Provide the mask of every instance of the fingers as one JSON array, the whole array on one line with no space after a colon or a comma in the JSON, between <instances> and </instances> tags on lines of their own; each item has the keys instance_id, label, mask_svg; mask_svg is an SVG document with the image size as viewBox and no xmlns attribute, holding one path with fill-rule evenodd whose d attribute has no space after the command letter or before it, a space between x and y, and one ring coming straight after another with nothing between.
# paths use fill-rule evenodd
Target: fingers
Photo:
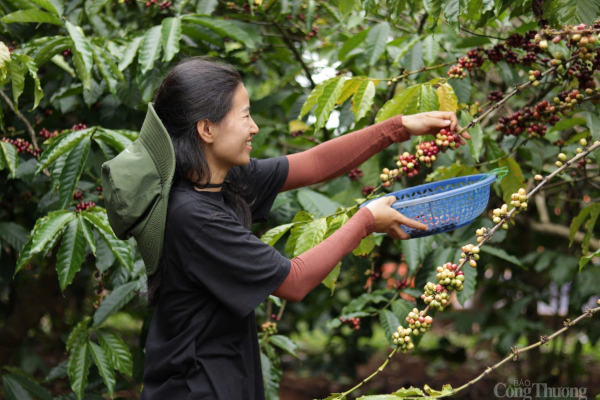
<instances>
[{"instance_id":1,"label":"fingers","mask_svg":"<svg viewBox=\"0 0 600 400\"><path fill-rule=\"evenodd\" d=\"M399 213L397 222L415 229L425 231L429 230L427 225L412 219L408 218L405 216Z\"/></svg>"},{"instance_id":2,"label":"fingers","mask_svg":"<svg viewBox=\"0 0 600 400\"><path fill-rule=\"evenodd\" d=\"M444 112L440 111L430 115L436 119L435 127L444 128L449 126L451 131L456 131L458 124L458 119L455 112Z\"/></svg>"},{"instance_id":3,"label":"fingers","mask_svg":"<svg viewBox=\"0 0 600 400\"><path fill-rule=\"evenodd\" d=\"M398 227L391 227L386 233L395 240L406 240L410 239L410 235L405 232L400 228Z\"/></svg>"}]
</instances>

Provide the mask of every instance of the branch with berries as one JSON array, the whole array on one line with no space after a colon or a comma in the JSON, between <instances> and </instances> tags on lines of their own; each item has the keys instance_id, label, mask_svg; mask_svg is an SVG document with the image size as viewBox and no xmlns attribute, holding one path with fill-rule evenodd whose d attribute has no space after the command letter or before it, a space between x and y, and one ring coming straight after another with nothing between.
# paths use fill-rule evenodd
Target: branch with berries
<instances>
[{"instance_id":1,"label":"branch with berries","mask_svg":"<svg viewBox=\"0 0 600 400\"><path fill-rule=\"evenodd\" d=\"M584 318L591 318L596 312L600 311L600 306L592 309L586 307L586 311L581 315L572 321L568 319L564 321L564 327L561 329L548 336L544 335L540 336L540 341L519 350L516 345L511 348L511 353L501 361L490 367L486 368L484 372L472 380L455 389L451 389L449 385L445 386L447 390L440 394L436 394L433 396L422 396L418 397L414 396L404 397L404 399L411 400L436 399L453 396L459 392L468 388L476 383L484 377L490 374L504 364L511 360L517 361L519 356L520 355L535 348L548 343L553 339L565 332L571 327L575 325ZM415 390L413 387L407 390ZM598 300L598 305L600 305L600 300Z\"/></svg>"},{"instance_id":2,"label":"branch with berries","mask_svg":"<svg viewBox=\"0 0 600 400\"><path fill-rule=\"evenodd\" d=\"M427 306L421 312L416 307L405 317L409 327L398 326L390 339L396 347L390 354L382 365L370 376L349 390L330 398L341 400L368 381L384 369L393 355L398 351L405 353L415 347L412 338L430 330L434 319L426 314L431 309L436 309L441 312L450 304L452 291L463 291L465 278L461 268L468 262L472 268L476 268L481 247L490 240L493 235L499 228L508 229L508 223L517 213L527 210L528 200L534 195L550 180L557 175L563 173L566 168L582 159L592 152L600 147L600 139L587 148L587 140L583 139L579 143L582 147L578 148L575 156L567 160L566 154L560 153L556 164L558 168L546 177L537 174L535 178L540 183L528 193L524 188L519 189L517 193L511 194L511 210L506 203L493 211L493 222L497 224L492 229L482 228L476 230L477 245L469 244L462 247L462 253L458 264L448 262L438 267L436 277L439 283L428 282L425 286L421 298ZM515 357L520 352L527 351L541 343L539 343L515 352L508 359ZM464 389L481 378L481 376L475 380L453 391L452 394ZM567 327L553 335L551 338L563 332ZM503 361L492 368L502 365L507 360Z\"/></svg>"}]
</instances>

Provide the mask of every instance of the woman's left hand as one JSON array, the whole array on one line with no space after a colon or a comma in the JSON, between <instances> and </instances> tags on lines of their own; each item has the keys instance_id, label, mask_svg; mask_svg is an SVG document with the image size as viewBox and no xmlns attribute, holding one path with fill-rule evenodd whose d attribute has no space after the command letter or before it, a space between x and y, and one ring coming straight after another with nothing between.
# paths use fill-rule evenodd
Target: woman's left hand
<instances>
[{"instance_id":1,"label":"woman's left hand","mask_svg":"<svg viewBox=\"0 0 600 400\"><path fill-rule=\"evenodd\" d=\"M425 112L412 115L402 115L402 122L405 129L411 136L432 135L436 135L442 128L449 129L452 133L462 129L458 124L458 120L455 112L433 111L431 112ZM460 144L464 145L466 142L462 139L471 139L471 136L465 131L460 139Z\"/></svg>"}]
</instances>

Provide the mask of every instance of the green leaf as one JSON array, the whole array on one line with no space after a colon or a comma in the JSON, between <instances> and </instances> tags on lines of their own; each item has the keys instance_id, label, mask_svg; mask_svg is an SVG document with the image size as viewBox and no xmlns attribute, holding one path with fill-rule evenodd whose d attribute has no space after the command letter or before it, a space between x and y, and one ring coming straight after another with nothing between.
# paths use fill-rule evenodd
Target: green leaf
<instances>
[{"instance_id":1,"label":"green leaf","mask_svg":"<svg viewBox=\"0 0 600 400\"><path fill-rule=\"evenodd\" d=\"M14 375L10 375L4 374L2 378L4 390L7 400L34 400L25 389L19 384Z\"/></svg>"},{"instance_id":2,"label":"green leaf","mask_svg":"<svg viewBox=\"0 0 600 400\"><path fill-rule=\"evenodd\" d=\"M117 90L118 84L117 79L123 82L125 81L125 77L109 54L101 47L93 45L94 60L100 72L107 84L110 92L116 97L118 97Z\"/></svg>"},{"instance_id":3,"label":"green leaf","mask_svg":"<svg viewBox=\"0 0 600 400\"><path fill-rule=\"evenodd\" d=\"M467 141L469 148L471 154L476 161L479 162L479 158L483 147L483 132L479 124L474 124L476 125L469 129L469 133L472 139ZM463 127L470 123L473 118L469 113L463 110L460 115L460 123Z\"/></svg>"},{"instance_id":4,"label":"green leaf","mask_svg":"<svg viewBox=\"0 0 600 400\"><path fill-rule=\"evenodd\" d=\"M114 314L132 300L135 295L134 291L142 288L142 281L138 280L122 285L111 291L109 295L104 299L94 314L94 326L97 327L104 323L108 317Z\"/></svg>"},{"instance_id":5,"label":"green leaf","mask_svg":"<svg viewBox=\"0 0 600 400\"><path fill-rule=\"evenodd\" d=\"M17 370L21 372L3 376L5 393L7 400L21 400L30 399L29 394L33 395L36 399L43 400L53 400L53 397L49 391L35 381L32 377L21 370ZM25 392L21 392L14 386L19 386L20 388L25 390ZM11 381L8 385L9 387L7 391L7 384L5 378Z\"/></svg>"},{"instance_id":6,"label":"green leaf","mask_svg":"<svg viewBox=\"0 0 600 400\"><path fill-rule=\"evenodd\" d=\"M400 321L392 311L385 309L379 313L379 320L389 342L393 341L392 340L392 336L397 330L398 326L400 326Z\"/></svg>"},{"instance_id":7,"label":"green leaf","mask_svg":"<svg viewBox=\"0 0 600 400\"><path fill-rule=\"evenodd\" d=\"M391 310L398 319L400 321L400 325L405 326L403 327L408 327L408 324L405 319L414 307L413 303L407 301L403 299L399 299L394 301L391 305Z\"/></svg>"},{"instance_id":8,"label":"green leaf","mask_svg":"<svg viewBox=\"0 0 600 400\"><path fill-rule=\"evenodd\" d=\"M461 0L443 0L442 5L444 14L449 24L456 27L458 24L458 17L461 12Z\"/></svg>"},{"instance_id":9,"label":"green leaf","mask_svg":"<svg viewBox=\"0 0 600 400\"><path fill-rule=\"evenodd\" d=\"M29 73L34 81L34 103L33 108L28 111L33 111L38 105L43 96L43 92L37 72L38 68L34 61L30 56L22 54L14 54L14 57L19 60Z\"/></svg>"},{"instance_id":10,"label":"green leaf","mask_svg":"<svg viewBox=\"0 0 600 400\"><path fill-rule=\"evenodd\" d=\"M291 255L295 255L295 250L298 238L304 230L308 224L308 222L314 220L308 213L304 211L300 211L294 218L292 223L296 224L291 228L291 233L286 243L285 252Z\"/></svg>"},{"instance_id":11,"label":"green leaf","mask_svg":"<svg viewBox=\"0 0 600 400\"><path fill-rule=\"evenodd\" d=\"M558 122L550 129L549 129L547 133L549 133L570 129L576 126L585 125L586 125L587 120L584 118L578 117L574 117L572 118L567 118L562 120Z\"/></svg>"},{"instance_id":12,"label":"green leaf","mask_svg":"<svg viewBox=\"0 0 600 400\"><path fill-rule=\"evenodd\" d=\"M371 109L373 102L375 94L375 86L372 81L363 80L355 94L353 99L352 110L355 116L355 121L359 121L361 119L366 116Z\"/></svg>"},{"instance_id":13,"label":"green leaf","mask_svg":"<svg viewBox=\"0 0 600 400\"><path fill-rule=\"evenodd\" d=\"M166 18L162 20L161 27L162 25L161 32L163 48L163 53L164 55L162 61L167 62L171 61L176 54L179 53L180 49L179 43L181 39L181 20L176 17L174 18Z\"/></svg>"},{"instance_id":14,"label":"green leaf","mask_svg":"<svg viewBox=\"0 0 600 400\"><path fill-rule=\"evenodd\" d=\"M311 214L315 213L319 216L324 216L335 213L336 209L341 206L321 193L309 189L303 188L298 190L297 195L298 201L304 210Z\"/></svg>"},{"instance_id":15,"label":"green leaf","mask_svg":"<svg viewBox=\"0 0 600 400\"><path fill-rule=\"evenodd\" d=\"M296 247L294 251L294 256L297 256L307 251L315 246L321 242L324 238L325 234L327 230L327 223L326 218L319 218L310 222L303 231L301 235L298 237Z\"/></svg>"},{"instance_id":16,"label":"green leaf","mask_svg":"<svg viewBox=\"0 0 600 400\"><path fill-rule=\"evenodd\" d=\"M42 154L39 160L35 173L36 175L62 155L73 149L83 140L91 136L95 129L94 127L86 129L75 131L63 135L63 139L53 142L51 146L46 149Z\"/></svg>"},{"instance_id":17,"label":"green leaf","mask_svg":"<svg viewBox=\"0 0 600 400\"><path fill-rule=\"evenodd\" d=\"M583 254L587 254L589 249L589 244L593 234L595 225L597 220L600 215L600 204L596 204L596 206L590 213L590 219L585 223L586 233L584 239L582 243L582 250Z\"/></svg>"},{"instance_id":18,"label":"green leaf","mask_svg":"<svg viewBox=\"0 0 600 400\"><path fill-rule=\"evenodd\" d=\"M144 35L143 40L140 46L138 61L141 68L140 72L144 74L148 71L153 69L155 61L160 58L161 48L161 33L162 27L158 25L147 30Z\"/></svg>"},{"instance_id":19,"label":"green leaf","mask_svg":"<svg viewBox=\"0 0 600 400\"><path fill-rule=\"evenodd\" d=\"M189 14L181 17L182 23L199 24L212 30L220 36L223 37L228 37L244 44L248 49L253 50L256 46L256 44L249 34L237 24L233 23L232 21L220 19L194 14Z\"/></svg>"},{"instance_id":20,"label":"green leaf","mask_svg":"<svg viewBox=\"0 0 600 400\"><path fill-rule=\"evenodd\" d=\"M18 168L18 157L16 148L11 143L0 141L0 147L2 151L1 157L3 157L4 161L4 165L8 168L11 178L14 179Z\"/></svg>"},{"instance_id":21,"label":"green leaf","mask_svg":"<svg viewBox=\"0 0 600 400\"><path fill-rule=\"evenodd\" d=\"M281 225L271 229L261 236L261 240L266 243L272 246L294 225L292 223L288 224Z\"/></svg>"},{"instance_id":22,"label":"green leaf","mask_svg":"<svg viewBox=\"0 0 600 400\"><path fill-rule=\"evenodd\" d=\"M67 207L73 199L73 194L87 160L91 144L90 138L85 138L69 153L65 161L64 167L62 169L59 181L59 200L57 207L62 209Z\"/></svg>"},{"instance_id":23,"label":"green leaf","mask_svg":"<svg viewBox=\"0 0 600 400\"><path fill-rule=\"evenodd\" d=\"M406 40L404 38L400 38L388 43L387 47L388 51L393 58L393 63L397 64L399 60L407 54L421 39L421 35L416 35ZM398 47L394 43L398 40L403 40Z\"/></svg>"},{"instance_id":24,"label":"green leaf","mask_svg":"<svg viewBox=\"0 0 600 400\"><path fill-rule=\"evenodd\" d=\"M85 219L92 223L99 233L101 237L111 250L122 266L126 268L127 270L132 271L133 267L133 262L129 242L120 240L114 235L107 218L106 213L103 209L96 207L97 212L92 212L88 210L81 213Z\"/></svg>"},{"instance_id":25,"label":"green leaf","mask_svg":"<svg viewBox=\"0 0 600 400\"><path fill-rule=\"evenodd\" d=\"M408 268L408 275L412 275L417 272L418 267L424 260L427 255L433 250L432 247L434 240L434 236L427 236L422 238L418 238L396 242L404 255Z\"/></svg>"},{"instance_id":26,"label":"green leaf","mask_svg":"<svg viewBox=\"0 0 600 400\"><path fill-rule=\"evenodd\" d=\"M297 346L295 342L288 337L281 335L274 335L269 337L269 343L270 343L278 347L294 357L298 358L298 355L296 353Z\"/></svg>"},{"instance_id":27,"label":"green leaf","mask_svg":"<svg viewBox=\"0 0 600 400\"><path fill-rule=\"evenodd\" d=\"M582 209L578 215L571 221L569 236L569 247L572 246L574 238L580 227L587 218L594 207L598 207L598 204L593 204Z\"/></svg>"},{"instance_id":28,"label":"green leaf","mask_svg":"<svg viewBox=\"0 0 600 400\"><path fill-rule=\"evenodd\" d=\"M373 66L377 63L379 59L385 50L386 45L390 34L390 25L386 22L381 22L371 28L366 38L366 47L365 56L369 61L369 65Z\"/></svg>"},{"instance_id":29,"label":"green leaf","mask_svg":"<svg viewBox=\"0 0 600 400\"><path fill-rule=\"evenodd\" d=\"M127 46L123 52L123 56L119 62L118 69L123 72L132 62L138 52L143 40L144 36L139 36L130 40Z\"/></svg>"},{"instance_id":30,"label":"green leaf","mask_svg":"<svg viewBox=\"0 0 600 400\"><path fill-rule=\"evenodd\" d=\"M482 247L481 246L481 251L489 254L509 262L520 267L524 268L523 263L516 257L507 253L506 251L500 248L492 247L487 245Z\"/></svg>"},{"instance_id":31,"label":"green leaf","mask_svg":"<svg viewBox=\"0 0 600 400\"><path fill-rule=\"evenodd\" d=\"M389 394L386 394L382 395L368 395L359 397L358 400L397 400L398 398L397 396Z\"/></svg>"},{"instance_id":32,"label":"green leaf","mask_svg":"<svg viewBox=\"0 0 600 400\"><path fill-rule=\"evenodd\" d=\"M32 55L35 63L39 68L48 62L57 54L71 47L73 42L67 37L61 36L57 36L52 38L38 47Z\"/></svg>"},{"instance_id":33,"label":"green leaf","mask_svg":"<svg viewBox=\"0 0 600 400\"><path fill-rule=\"evenodd\" d=\"M518 163L512 158L507 158L502 160L498 163L500 167L507 166L509 170L508 174L503 178L500 184L503 194L503 198L504 202L510 206L510 200L511 194L518 192L518 189L525 187L525 179L522 171Z\"/></svg>"},{"instance_id":34,"label":"green leaf","mask_svg":"<svg viewBox=\"0 0 600 400\"><path fill-rule=\"evenodd\" d=\"M145 74L141 74L139 70L136 76L136 80L139 88L141 92L142 100L145 104L151 101L155 90L160 84L164 78L164 75L159 66L157 66Z\"/></svg>"},{"instance_id":35,"label":"green leaf","mask_svg":"<svg viewBox=\"0 0 600 400\"><path fill-rule=\"evenodd\" d=\"M104 128L99 128L94 134L94 139L104 142L114 148L117 152L121 152L127 147L134 142L129 138L123 134L117 131Z\"/></svg>"},{"instance_id":36,"label":"green leaf","mask_svg":"<svg viewBox=\"0 0 600 400\"><path fill-rule=\"evenodd\" d=\"M61 1L59 0L30 0L39 5L46 10L58 16L58 17L62 17L62 16L64 12L64 7Z\"/></svg>"},{"instance_id":37,"label":"green leaf","mask_svg":"<svg viewBox=\"0 0 600 400\"><path fill-rule=\"evenodd\" d=\"M41 252L44 248L54 237L60 233L60 231L76 217L75 213L63 210L59 210L50 213L46 216L42 218L43 222L39 229L35 232L35 236L33 236L31 252L33 254Z\"/></svg>"},{"instance_id":38,"label":"green leaf","mask_svg":"<svg viewBox=\"0 0 600 400\"><path fill-rule=\"evenodd\" d=\"M91 72L86 69L86 64L83 55L76 50L78 49L72 48L72 61L75 67L75 69L82 83L83 87L89 91L91 90L91 86L92 76Z\"/></svg>"},{"instance_id":39,"label":"green leaf","mask_svg":"<svg viewBox=\"0 0 600 400\"><path fill-rule=\"evenodd\" d=\"M57 262L56 267L58 274L59 282L62 292L71 283L76 273L80 270L85 257L85 246L86 242L83 233L80 229L78 219L73 219L67 226L63 235L61 246L57 254Z\"/></svg>"},{"instance_id":40,"label":"green leaf","mask_svg":"<svg viewBox=\"0 0 600 400\"><path fill-rule=\"evenodd\" d=\"M453 89L448 83L442 83L436 91L438 98L439 106L440 104L439 111L448 111L455 112L458 108L458 101Z\"/></svg>"},{"instance_id":41,"label":"green leaf","mask_svg":"<svg viewBox=\"0 0 600 400\"><path fill-rule=\"evenodd\" d=\"M112 366L110 362L102 348L95 343L89 342L90 347L90 351L96 365L111 398L113 398L114 392L115 383L116 383L114 371Z\"/></svg>"},{"instance_id":42,"label":"green leaf","mask_svg":"<svg viewBox=\"0 0 600 400\"><path fill-rule=\"evenodd\" d=\"M215 10L218 5L218 0L199 0L196 7L196 13L200 15L205 15L210 16Z\"/></svg>"},{"instance_id":43,"label":"green leaf","mask_svg":"<svg viewBox=\"0 0 600 400\"><path fill-rule=\"evenodd\" d=\"M92 229L89 223L79 214L77 216L79 223L79 227L84 237L86 242L90 248L95 257L96 255L96 245L93 234Z\"/></svg>"},{"instance_id":44,"label":"green leaf","mask_svg":"<svg viewBox=\"0 0 600 400\"><path fill-rule=\"evenodd\" d=\"M317 85L311 92L306 99L299 114L298 119L300 119L310 111L317 102L318 98L323 94L323 91L326 85L331 82L337 78L331 78Z\"/></svg>"},{"instance_id":45,"label":"green leaf","mask_svg":"<svg viewBox=\"0 0 600 400\"><path fill-rule=\"evenodd\" d=\"M93 56L92 47L89 41L86 37L81 27L71 24L68 20L64 23L70 36L73 41L75 49L81 57L82 62L83 60L83 65L88 74L90 73L93 65Z\"/></svg>"},{"instance_id":46,"label":"green leaf","mask_svg":"<svg viewBox=\"0 0 600 400\"><path fill-rule=\"evenodd\" d=\"M336 106L337 105L344 103L350 96L354 95L364 80L350 78L345 81L341 93L336 102Z\"/></svg>"},{"instance_id":47,"label":"green leaf","mask_svg":"<svg viewBox=\"0 0 600 400\"><path fill-rule=\"evenodd\" d=\"M328 229L325 236L325 239L332 235L332 234L344 225L350 218L347 213L343 213L334 217L329 224Z\"/></svg>"},{"instance_id":48,"label":"green leaf","mask_svg":"<svg viewBox=\"0 0 600 400\"><path fill-rule=\"evenodd\" d=\"M91 365L90 356L90 348L87 341L80 346L72 351L69 357L69 364L67 370L70 380L71 388L75 393L78 400L83 400L84 391L88 384L88 379L89 369Z\"/></svg>"},{"instance_id":49,"label":"green leaf","mask_svg":"<svg viewBox=\"0 0 600 400\"><path fill-rule=\"evenodd\" d=\"M9 23L48 23L60 26L62 26L62 21L57 16L37 8L29 8L31 9L19 10L14 12L6 15L0 19L2 22Z\"/></svg>"},{"instance_id":50,"label":"green leaf","mask_svg":"<svg viewBox=\"0 0 600 400\"><path fill-rule=\"evenodd\" d=\"M346 40L338 52L337 56L339 61L345 61L347 55L353 50L361 44L366 38L368 33L370 32L371 28L365 29L352 36Z\"/></svg>"},{"instance_id":51,"label":"green leaf","mask_svg":"<svg viewBox=\"0 0 600 400\"><path fill-rule=\"evenodd\" d=\"M261 352L260 354L261 358L261 367L264 387L265 393L265 397L270 400L279 398L279 386L282 374L281 369L274 365L272 361L265 354Z\"/></svg>"},{"instance_id":52,"label":"green leaf","mask_svg":"<svg viewBox=\"0 0 600 400\"><path fill-rule=\"evenodd\" d=\"M337 100L341 93L344 83L343 76L337 76L328 83L323 89L323 93L319 96L314 114L317 119L314 125L314 130L317 131L324 127L330 116L331 112L335 106Z\"/></svg>"},{"instance_id":53,"label":"green leaf","mask_svg":"<svg viewBox=\"0 0 600 400\"><path fill-rule=\"evenodd\" d=\"M411 86L403 90L382 106L377 115L375 119L375 124L385 120L397 115L403 114L405 109L411 101L420 91L421 84L416 84L418 85Z\"/></svg>"},{"instance_id":54,"label":"green leaf","mask_svg":"<svg viewBox=\"0 0 600 400\"><path fill-rule=\"evenodd\" d=\"M96 331L99 342L107 357L110 361L113 367L128 376L131 376L133 372L133 363L131 354L126 344L114 333L105 329L100 329Z\"/></svg>"},{"instance_id":55,"label":"green leaf","mask_svg":"<svg viewBox=\"0 0 600 400\"><path fill-rule=\"evenodd\" d=\"M439 105L437 96L436 92L430 84L424 84L420 86L420 89L416 96L411 100L404 110L403 113L407 115L410 115L423 112L435 111L439 109Z\"/></svg>"},{"instance_id":56,"label":"green leaf","mask_svg":"<svg viewBox=\"0 0 600 400\"><path fill-rule=\"evenodd\" d=\"M341 271L341 267L342 263L340 262L339 262L324 279L322 282L324 286L326 286L329 290L330 288L331 295L333 295L337 282L337 280Z\"/></svg>"},{"instance_id":57,"label":"green leaf","mask_svg":"<svg viewBox=\"0 0 600 400\"><path fill-rule=\"evenodd\" d=\"M13 222L0 222L0 239L17 251L21 250L28 240L27 236L29 232L21 225L17 223Z\"/></svg>"},{"instance_id":58,"label":"green leaf","mask_svg":"<svg viewBox=\"0 0 600 400\"><path fill-rule=\"evenodd\" d=\"M352 252L353 255L358 256L365 256L369 254L374 248L376 244L376 243L375 239L373 235L369 235L362 239L357 248L355 248Z\"/></svg>"},{"instance_id":59,"label":"green leaf","mask_svg":"<svg viewBox=\"0 0 600 400\"><path fill-rule=\"evenodd\" d=\"M423 42L423 60L428 64L433 64L438 57L439 57L441 48L438 42L434 39L434 35L428 35Z\"/></svg>"},{"instance_id":60,"label":"green leaf","mask_svg":"<svg viewBox=\"0 0 600 400\"><path fill-rule=\"evenodd\" d=\"M85 1L85 5L84 7L87 15L90 19L101 11L102 8L107 4L109 0L87 0Z\"/></svg>"},{"instance_id":61,"label":"green leaf","mask_svg":"<svg viewBox=\"0 0 600 400\"><path fill-rule=\"evenodd\" d=\"M585 265L595 257L600 257L600 249L599 249L595 252L586 256L581 257L580 261L579 262L579 270L581 273L581 271Z\"/></svg>"},{"instance_id":62,"label":"green leaf","mask_svg":"<svg viewBox=\"0 0 600 400\"><path fill-rule=\"evenodd\" d=\"M14 107L16 110L18 107L18 100L20 96L23 92L25 83L25 74L27 71L26 67L15 58L14 58L9 65L12 84L13 97Z\"/></svg>"},{"instance_id":63,"label":"green leaf","mask_svg":"<svg viewBox=\"0 0 600 400\"><path fill-rule=\"evenodd\" d=\"M560 0L551 3L555 5L551 11L558 17L559 22L563 25L584 23L590 25L597 19L600 14L600 4L594 0Z\"/></svg>"},{"instance_id":64,"label":"green leaf","mask_svg":"<svg viewBox=\"0 0 600 400\"><path fill-rule=\"evenodd\" d=\"M403 398L401 397L418 396L425 396L425 393L418 388L415 388L411 386L409 389L402 388L392 394L398 397Z\"/></svg>"},{"instance_id":65,"label":"green leaf","mask_svg":"<svg viewBox=\"0 0 600 400\"><path fill-rule=\"evenodd\" d=\"M453 392L451 385L447 384L443 386L441 391L434 390L427 385L424 386L424 391L428 394L432 396L438 396L452 394Z\"/></svg>"},{"instance_id":66,"label":"green leaf","mask_svg":"<svg viewBox=\"0 0 600 400\"><path fill-rule=\"evenodd\" d=\"M19 256L17 261L17 265L14 272L13 277L34 258L34 254L30 252L33 240L37 232L41 226L48 222L48 218L39 218L36 222L30 234L29 239L23 248L19 253Z\"/></svg>"}]
</instances>

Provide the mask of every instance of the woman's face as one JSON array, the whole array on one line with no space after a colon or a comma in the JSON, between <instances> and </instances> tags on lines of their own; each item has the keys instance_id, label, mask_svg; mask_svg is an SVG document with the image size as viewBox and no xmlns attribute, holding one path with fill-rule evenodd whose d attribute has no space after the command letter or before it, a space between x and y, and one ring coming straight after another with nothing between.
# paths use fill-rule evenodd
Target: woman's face
<instances>
[{"instance_id":1,"label":"woman's face","mask_svg":"<svg viewBox=\"0 0 600 400\"><path fill-rule=\"evenodd\" d=\"M257 126L250 115L250 106L248 93L243 84L239 84L235 92L232 101L232 108L219 126L213 125L210 132L214 132L214 142L210 145L213 161L217 163L223 168L229 168L240 165L247 165L250 161L250 153L252 149L249 141L259 130Z\"/></svg>"}]
</instances>

